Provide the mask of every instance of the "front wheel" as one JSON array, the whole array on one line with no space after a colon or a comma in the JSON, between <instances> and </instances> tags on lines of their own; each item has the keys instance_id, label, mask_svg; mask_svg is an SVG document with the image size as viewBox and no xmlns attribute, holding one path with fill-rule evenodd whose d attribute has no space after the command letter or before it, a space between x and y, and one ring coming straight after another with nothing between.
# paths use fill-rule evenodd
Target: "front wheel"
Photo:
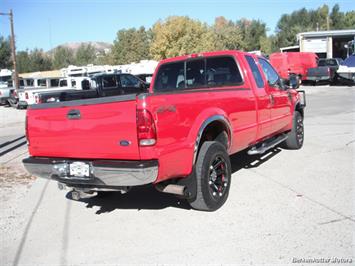
<instances>
[{"instance_id":1,"label":"front wheel","mask_svg":"<svg viewBox=\"0 0 355 266\"><path fill-rule=\"evenodd\" d=\"M190 204L194 209L208 211L214 211L221 207L224 204L228 197L231 181L231 165L229 157L225 147L221 143L214 141L207 141L202 144L200 149L195 168L195 175L197 186L197 191L196 198L189 200Z\"/></svg>"},{"instance_id":2,"label":"front wheel","mask_svg":"<svg viewBox=\"0 0 355 266\"><path fill-rule=\"evenodd\" d=\"M288 133L288 137L283 144L282 147L288 149L298 149L302 148L304 140L304 131L303 118L300 112L296 111L294 113L292 124L293 122L293 125L292 130Z\"/></svg>"}]
</instances>

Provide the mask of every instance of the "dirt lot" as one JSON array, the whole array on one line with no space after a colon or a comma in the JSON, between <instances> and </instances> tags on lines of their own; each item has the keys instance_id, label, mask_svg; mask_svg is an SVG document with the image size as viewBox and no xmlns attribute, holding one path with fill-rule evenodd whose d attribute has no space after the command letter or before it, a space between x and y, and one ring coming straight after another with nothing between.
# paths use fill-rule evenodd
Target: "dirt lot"
<instances>
[{"instance_id":1,"label":"dirt lot","mask_svg":"<svg viewBox=\"0 0 355 266\"><path fill-rule=\"evenodd\" d=\"M0 196L1 202L0 225L0 265L26 265L133 264L247 264L312 265L301 261L315 258L314 265L324 265L327 260L346 265L354 265L355 199L354 153L355 143L355 87L340 87L318 86L306 88L308 105L306 111L304 148L299 151L288 151L277 148L261 157L256 156L250 157L242 153L232 156L233 175L230 195L226 204L218 212L208 213L191 210L185 202L166 194L159 193L149 186L134 189L126 195L112 193L105 198L96 197L79 201L71 201L67 191L59 191L55 183L25 175L20 160L27 155L23 137L24 132L23 125L25 111L21 111L0 107L0 144L10 143L0 149Z\"/></svg>"}]
</instances>

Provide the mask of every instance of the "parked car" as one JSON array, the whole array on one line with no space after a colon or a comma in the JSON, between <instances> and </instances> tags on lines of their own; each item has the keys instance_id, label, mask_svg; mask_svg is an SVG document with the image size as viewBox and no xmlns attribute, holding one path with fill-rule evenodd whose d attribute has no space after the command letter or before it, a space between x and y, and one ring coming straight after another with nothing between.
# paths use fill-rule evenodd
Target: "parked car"
<instances>
[{"instance_id":1,"label":"parked car","mask_svg":"<svg viewBox=\"0 0 355 266\"><path fill-rule=\"evenodd\" d=\"M286 52L284 53L275 53L271 54L269 58L270 62L282 79L288 80L291 74L297 74L302 81L307 80L307 69L317 67L318 56L314 53L304 52Z\"/></svg>"},{"instance_id":2,"label":"parked car","mask_svg":"<svg viewBox=\"0 0 355 266\"><path fill-rule=\"evenodd\" d=\"M342 82L348 85L355 85L355 40L353 40L348 42L346 46L345 46L347 50L347 57L337 71L337 73L339 77Z\"/></svg>"},{"instance_id":3,"label":"parked car","mask_svg":"<svg viewBox=\"0 0 355 266\"><path fill-rule=\"evenodd\" d=\"M27 112L26 133L30 157L23 160L26 169L33 175L58 181L61 188L66 186L73 189L71 194L74 200L96 191L115 190L126 193L130 187L153 183L159 191L181 195L186 198L194 209L212 211L221 207L227 199L231 183L232 170L229 155L248 148L248 155L261 154L280 144L289 149L300 149L303 144L304 95L295 90L284 85L278 74L267 60L262 57L239 51L220 51L197 54L167 59L160 62L154 74L149 92L108 97L103 97L34 105L30 106Z\"/></svg>"},{"instance_id":4,"label":"parked car","mask_svg":"<svg viewBox=\"0 0 355 266\"><path fill-rule=\"evenodd\" d=\"M3 88L12 87L9 83L9 82L12 78L12 71L7 69L0 69L0 88Z\"/></svg>"},{"instance_id":5,"label":"parked car","mask_svg":"<svg viewBox=\"0 0 355 266\"><path fill-rule=\"evenodd\" d=\"M61 92L74 89L81 90L81 81L89 78L86 77L72 77L68 78L46 78L34 79L34 87L27 87L17 92L19 98L18 105L19 108L27 108L27 106L40 103L39 96L40 93L51 92Z\"/></svg>"},{"instance_id":6,"label":"parked car","mask_svg":"<svg viewBox=\"0 0 355 266\"><path fill-rule=\"evenodd\" d=\"M314 68L309 68L307 71L307 80L312 81L313 81L315 85L318 81L327 81L331 83L332 83L336 82L338 78L337 71L343 60L340 58L331 58L329 59L319 59L318 64L318 66Z\"/></svg>"},{"instance_id":7,"label":"parked car","mask_svg":"<svg viewBox=\"0 0 355 266\"><path fill-rule=\"evenodd\" d=\"M12 87L1 87L0 90L0 103L1 105L5 105L9 104L8 101L10 99L11 91L15 89Z\"/></svg>"},{"instance_id":8,"label":"parked car","mask_svg":"<svg viewBox=\"0 0 355 266\"><path fill-rule=\"evenodd\" d=\"M355 85L355 54L354 54L345 59L342 65L340 65L337 71L337 74L340 80L345 83L350 85L351 84Z\"/></svg>"},{"instance_id":9,"label":"parked car","mask_svg":"<svg viewBox=\"0 0 355 266\"><path fill-rule=\"evenodd\" d=\"M8 85L11 87L9 95L9 97L7 100L7 105L8 103L11 107L18 108L19 108L19 98L18 91L23 91L21 90L33 88L34 83L34 79L30 78L24 78L26 79L20 78L19 81L19 90L14 89L16 88L12 88L13 86L13 81L11 80L8 81Z\"/></svg>"},{"instance_id":10,"label":"parked car","mask_svg":"<svg viewBox=\"0 0 355 266\"><path fill-rule=\"evenodd\" d=\"M101 73L92 76L90 80L88 79L83 80L81 85L82 89L78 90L53 91L39 92L37 97L38 97L40 103L58 102L101 97L122 95L127 94L135 94L145 92L147 91L147 85L143 81L136 77L130 74L126 74L116 73L113 74Z\"/></svg>"}]
</instances>

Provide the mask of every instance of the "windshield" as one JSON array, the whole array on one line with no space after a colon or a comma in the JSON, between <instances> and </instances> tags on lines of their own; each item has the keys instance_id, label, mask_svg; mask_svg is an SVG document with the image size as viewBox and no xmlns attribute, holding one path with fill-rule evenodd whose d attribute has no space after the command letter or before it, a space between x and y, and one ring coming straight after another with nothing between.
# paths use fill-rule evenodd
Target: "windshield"
<instances>
[{"instance_id":1,"label":"windshield","mask_svg":"<svg viewBox=\"0 0 355 266\"><path fill-rule=\"evenodd\" d=\"M325 59L323 60L319 60L318 66L336 66L338 65L336 60L334 59Z\"/></svg>"},{"instance_id":2,"label":"windshield","mask_svg":"<svg viewBox=\"0 0 355 266\"><path fill-rule=\"evenodd\" d=\"M11 76L0 76L0 82L9 82L7 81L11 80Z\"/></svg>"},{"instance_id":3,"label":"windshield","mask_svg":"<svg viewBox=\"0 0 355 266\"><path fill-rule=\"evenodd\" d=\"M355 40L351 41L348 43L348 55L355 55Z\"/></svg>"}]
</instances>

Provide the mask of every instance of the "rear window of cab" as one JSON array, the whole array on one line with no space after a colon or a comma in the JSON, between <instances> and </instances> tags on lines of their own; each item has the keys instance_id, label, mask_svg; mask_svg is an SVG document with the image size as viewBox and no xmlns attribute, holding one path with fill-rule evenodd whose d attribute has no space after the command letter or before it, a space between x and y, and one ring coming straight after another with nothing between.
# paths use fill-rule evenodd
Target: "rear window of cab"
<instances>
[{"instance_id":1,"label":"rear window of cab","mask_svg":"<svg viewBox=\"0 0 355 266\"><path fill-rule=\"evenodd\" d=\"M235 86L243 84L243 79L239 68L234 58L230 56L221 56L217 57L213 57L197 58L163 64L159 68L154 84L154 92L174 91L198 88L214 87Z\"/></svg>"}]
</instances>

